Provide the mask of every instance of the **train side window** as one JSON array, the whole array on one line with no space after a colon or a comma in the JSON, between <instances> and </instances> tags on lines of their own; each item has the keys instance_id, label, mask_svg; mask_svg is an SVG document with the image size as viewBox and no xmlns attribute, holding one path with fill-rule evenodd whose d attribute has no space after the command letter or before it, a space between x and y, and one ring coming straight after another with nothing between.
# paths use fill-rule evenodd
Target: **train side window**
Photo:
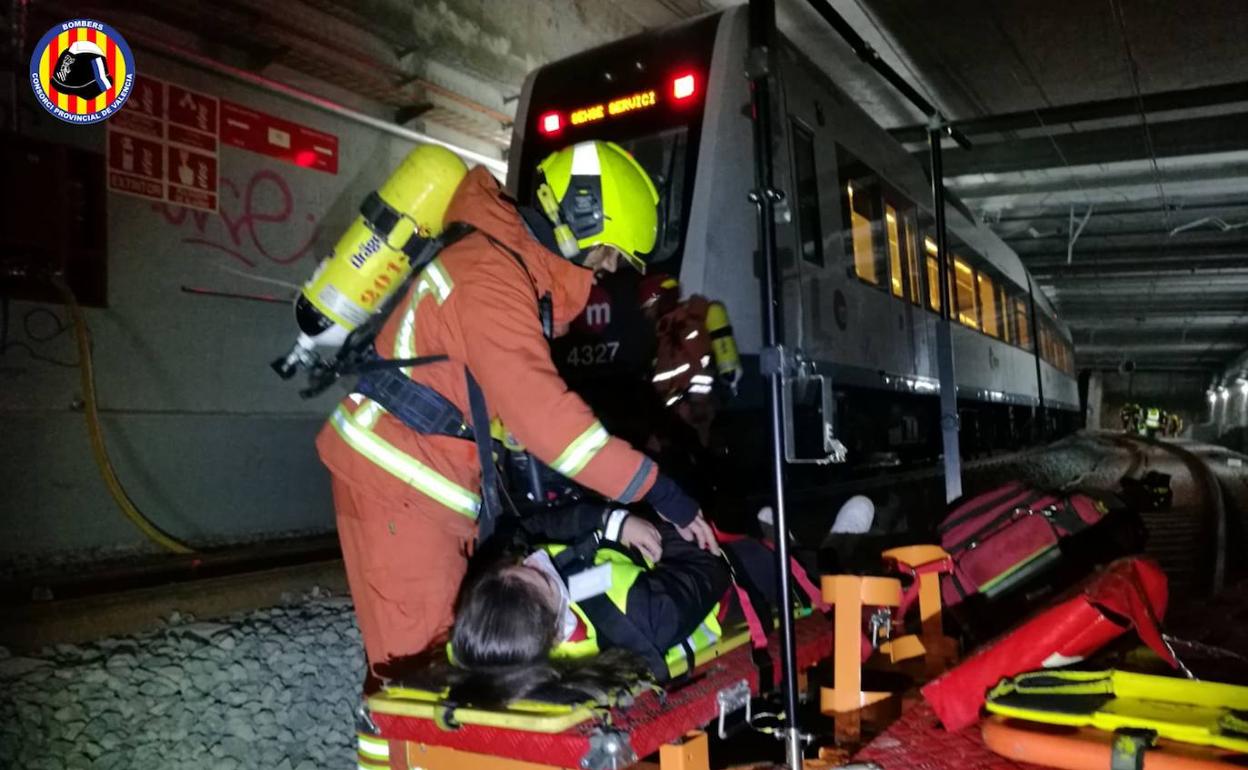
<instances>
[{"instance_id":1,"label":"train side window","mask_svg":"<svg viewBox=\"0 0 1248 770\"><path fill-rule=\"evenodd\" d=\"M801 254L803 259L820 267L824 266L823 239L821 223L817 174L813 134L794 119L792 125L797 194L797 213L801 246Z\"/></svg>"},{"instance_id":2,"label":"train side window","mask_svg":"<svg viewBox=\"0 0 1248 770\"><path fill-rule=\"evenodd\" d=\"M916 221L915 211L903 204L895 206L886 199L884 202L885 230L889 261L890 289L893 295L916 303L919 301L917 265L913 236L916 229Z\"/></svg>"},{"instance_id":3,"label":"train side window","mask_svg":"<svg viewBox=\"0 0 1248 770\"><path fill-rule=\"evenodd\" d=\"M997 291L996 295L998 312L1000 320L1002 340L1008 343L1013 343L1015 339L1013 328L1012 314L1010 311L1010 295L1005 286L1003 281L997 284Z\"/></svg>"},{"instance_id":4,"label":"train side window","mask_svg":"<svg viewBox=\"0 0 1248 770\"><path fill-rule=\"evenodd\" d=\"M941 312L941 307L939 283L938 248L934 240L930 237L924 237L924 243L927 284L927 307L937 313Z\"/></svg>"},{"instance_id":5,"label":"train side window","mask_svg":"<svg viewBox=\"0 0 1248 770\"><path fill-rule=\"evenodd\" d=\"M976 283L982 328L985 333L996 338L1001 337L998 309L996 286L990 276L980 271L976 271Z\"/></svg>"},{"instance_id":6,"label":"train side window","mask_svg":"<svg viewBox=\"0 0 1248 770\"><path fill-rule=\"evenodd\" d=\"M909 284L909 290L908 297L913 304L920 305L922 301L921 297L919 268L920 260L917 237L918 227L915 213L913 209L903 215L903 241L907 257L907 272Z\"/></svg>"},{"instance_id":7,"label":"train side window","mask_svg":"<svg viewBox=\"0 0 1248 770\"><path fill-rule=\"evenodd\" d=\"M1042 360L1055 367L1057 366L1054 335L1047 317L1039 317L1037 324L1037 331L1039 336L1041 355Z\"/></svg>"},{"instance_id":8,"label":"train side window","mask_svg":"<svg viewBox=\"0 0 1248 770\"><path fill-rule=\"evenodd\" d=\"M1026 350L1031 351L1033 350L1032 340L1025 298L1019 297L1015 297L1013 301L1016 332L1016 344Z\"/></svg>"},{"instance_id":9,"label":"train side window","mask_svg":"<svg viewBox=\"0 0 1248 770\"><path fill-rule=\"evenodd\" d=\"M885 228L889 259L890 290L894 296L904 298L906 289L906 279L904 273L902 228L895 208L886 202L884 206L885 218Z\"/></svg>"},{"instance_id":10,"label":"train side window","mask_svg":"<svg viewBox=\"0 0 1248 770\"><path fill-rule=\"evenodd\" d=\"M882 219L879 213L880 201L879 180L877 174L838 144L838 167L842 192L842 210L843 220L849 227L847 246L853 257L855 275L863 281L883 288L887 277L887 264L876 226Z\"/></svg>"},{"instance_id":11,"label":"train side window","mask_svg":"<svg viewBox=\"0 0 1248 770\"><path fill-rule=\"evenodd\" d=\"M953 259L954 270L951 278L957 283L953 293L956 299L955 305L959 322L966 326L976 329L980 328L976 307L974 280L974 271L964 259L955 255Z\"/></svg>"}]
</instances>

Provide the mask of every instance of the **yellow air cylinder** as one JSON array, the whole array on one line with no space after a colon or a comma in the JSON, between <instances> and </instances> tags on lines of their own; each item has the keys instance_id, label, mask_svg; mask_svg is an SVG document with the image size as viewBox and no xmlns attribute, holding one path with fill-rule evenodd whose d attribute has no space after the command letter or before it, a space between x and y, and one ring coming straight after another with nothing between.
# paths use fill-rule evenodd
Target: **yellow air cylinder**
<instances>
[{"instance_id":1,"label":"yellow air cylinder","mask_svg":"<svg viewBox=\"0 0 1248 770\"><path fill-rule=\"evenodd\" d=\"M716 301L709 304L706 319L706 328L711 340L711 345L718 373L722 376L726 376L740 369L740 363L739 354L726 308L721 302Z\"/></svg>"},{"instance_id":2,"label":"yellow air cylinder","mask_svg":"<svg viewBox=\"0 0 1248 770\"><path fill-rule=\"evenodd\" d=\"M300 334L290 354L274 363L274 369L285 379L299 370L317 362L316 348L339 348L349 334L375 313L413 270L411 259L429 239L441 234L448 205L468 170L462 160L451 151L436 145L423 145L411 151L395 171L361 207L361 211L304 286L295 302L295 315Z\"/></svg>"}]
</instances>

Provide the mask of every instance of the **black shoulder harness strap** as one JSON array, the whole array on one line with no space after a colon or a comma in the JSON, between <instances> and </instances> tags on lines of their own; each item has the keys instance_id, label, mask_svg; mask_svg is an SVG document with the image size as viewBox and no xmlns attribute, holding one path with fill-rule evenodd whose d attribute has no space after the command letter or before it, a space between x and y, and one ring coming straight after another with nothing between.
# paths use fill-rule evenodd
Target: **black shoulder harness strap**
<instances>
[{"instance_id":1,"label":"black shoulder harness strap","mask_svg":"<svg viewBox=\"0 0 1248 770\"><path fill-rule=\"evenodd\" d=\"M576 602L600 635L599 646L603 647L602 638L611 640L612 646L621 647L639 655L656 678L661 682L671 678L664 653L614 603L605 593ZM593 566L593 555L597 548L568 548L552 559L566 584L570 576ZM595 541L591 538L581 543Z\"/></svg>"},{"instance_id":2,"label":"black shoulder harness strap","mask_svg":"<svg viewBox=\"0 0 1248 770\"><path fill-rule=\"evenodd\" d=\"M407 426L422 433L474 439L482 474L482 497L477 520L479 542L489 538L502 511L499 493L498 471L494 461L489 414L482 388L465 365L466 384L472 427L468 428L461 410L435 390L412 380L399 369L449 360L445 354L401 359L383 359L371 348L349 371L360 374L355 390L378 403ZM493 245L511 256L523 270L533 289L544 335L549 339L553 333L550 295L538 296L537 284L520 254L491 236L465 222L451 222L436 241L436 247L413 259L413 270L395 293L381 320L392 312L396 302L406 295L412 281L437 252L478 231ZM374 337L378 326L371 331Z\"/></svg>"}]
</instances>

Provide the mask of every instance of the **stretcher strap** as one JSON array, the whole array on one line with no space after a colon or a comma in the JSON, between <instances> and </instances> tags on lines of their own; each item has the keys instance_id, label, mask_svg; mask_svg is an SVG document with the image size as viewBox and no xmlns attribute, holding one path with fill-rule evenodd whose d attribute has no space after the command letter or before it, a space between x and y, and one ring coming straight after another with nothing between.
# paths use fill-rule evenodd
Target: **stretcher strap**
<instances>
[{"instance_id":1,"label":"stretcher strap","mask_svg":"<svg viewBox=\"0 0 1248 770\"><path fill-rule=\"evenodd\" d=\"M753 647L761 649L767 646L767 634L760 617L747 591L742 587L730 558L728 562L733 574L733 583L751 636ZM789 560L791 573L801 589L813 606L820 612L825 613L831 611L831 606L823 600L822 595L799 562L793 556ZM712 523L711 525L716 541L721 545L745 539L745 535L725 533ZM773 544L763 539L762 543L770 550L774 550Z\"/></svg>"},{"instance_id":2,"label":"stretcher strap","mask_svg":"<svg viewBox=\"0 0 1248 770\"><path fill-rule=\"evenodd\" d=\"M810 600L813 607L820 612L825 613L831 610L831 605L824 601L821 592L794 557L790 557L791 572L800 587Z\"/></svg>"},{"instance_id":3,"label":"stretcher strap","mask_svg":"<svg viewBox=\"0 0 1248 770\"><path fill-rule=\"evenodd\" d=\"M754 648L759 649L766 648L768 644L767 633L756 610L748 593L741 585L734 580L734 588L744 614Z\"/></svg>"}]
</instances>

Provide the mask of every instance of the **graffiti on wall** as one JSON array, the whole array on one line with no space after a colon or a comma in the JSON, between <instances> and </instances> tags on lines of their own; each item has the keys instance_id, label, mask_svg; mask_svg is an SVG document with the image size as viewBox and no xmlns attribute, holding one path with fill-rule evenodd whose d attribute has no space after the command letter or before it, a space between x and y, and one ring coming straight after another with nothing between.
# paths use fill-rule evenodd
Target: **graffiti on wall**
<instances>
[{"instance_id":1,"label":"graffiti on wall","mask_svg":"<svg viewBox=\"0 0 1248 770\"><path fill-rule=\"evenodd\" d=\"M317 217L312 212L298 212L289 184L279 173L267 168L254 172L247 181L241 184L231 177L222 176L219 215L162 203L153 203L152 207L166 222L182 231L181 243L221 253L249 268L254 268L263 261L282 266L294 265L311 254L319 229Z\"/></svg>"}]
</instances>

